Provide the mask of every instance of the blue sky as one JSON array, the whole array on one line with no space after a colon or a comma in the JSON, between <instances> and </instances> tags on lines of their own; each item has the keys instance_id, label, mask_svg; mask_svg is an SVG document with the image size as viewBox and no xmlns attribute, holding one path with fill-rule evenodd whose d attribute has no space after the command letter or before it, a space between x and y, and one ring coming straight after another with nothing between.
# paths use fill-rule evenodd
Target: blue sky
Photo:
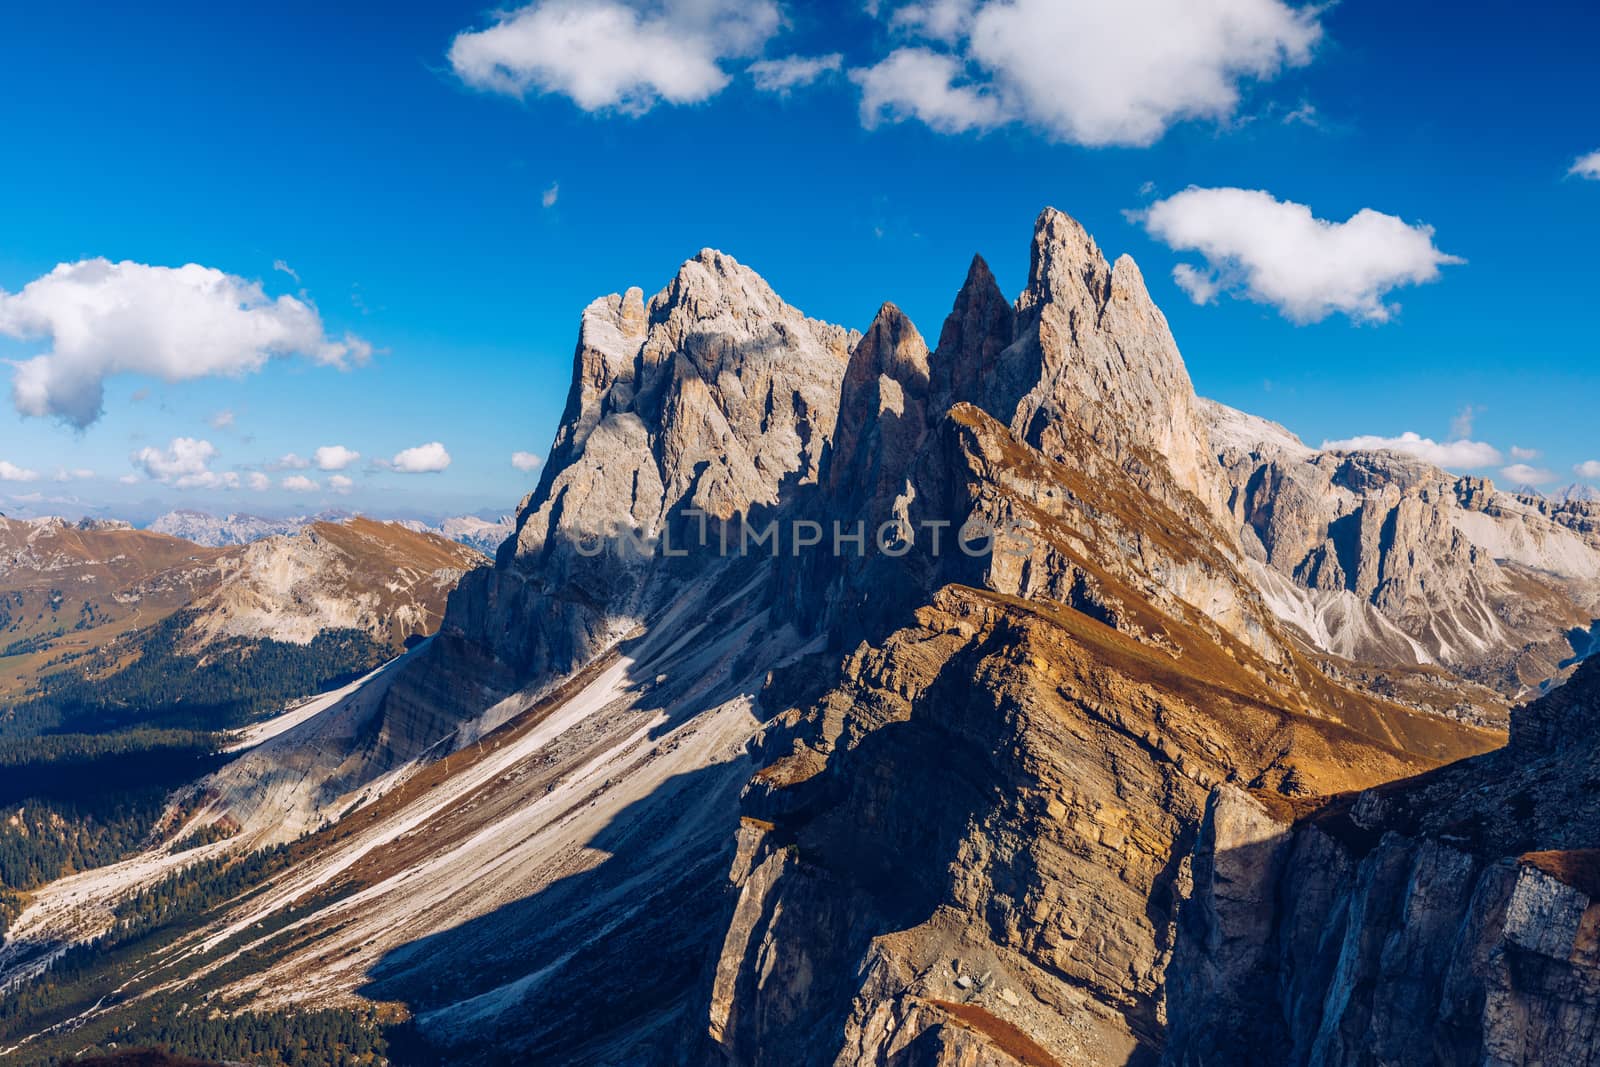
<instances>
[{"instance_id":1,"label":"blue sky","mask_svg":"<svg viewBox=\"0 0 1600 1067\"><path fill-rule=\"evenodd\" d=\"M179 322L172 345L137 336L174 377L117 371L126 337L98 338L29 405L6 390L0 419L0 510L150 515L173 506L275 513L343 507L400 515L511 509L538 477L511 464L513 452L544 453L565 397L579 311L593 297L637 284L653 293L701 246L716 247L751 265L807 314L863 328L881 301L895 300L933 337L976 250L1013 293L1024 281L1031 220L1048 203L1079 217L1108 252L1137 258L1203 394L1283 422L1310 442L1411 432L1437 443L1454 466L1495 477L1519 461L1559 486L1600 455L1592 420L1600 385L1593 315L1600 186L1574 164L1600 147L1599 9L1574 2L1518 12L1495 6L1346 2L1316 12L1267 0L1207 0L1200 23L1165 33L1167 0L1122 4L1123 34L1084 53L1072 3L729 5L730 0L546 0L498 15L473 5L335 13L292 2L252 13L209 4L116 8L67 2L0 14L0 88L8 101L1 180L1 357L20 363L65 347L63 318L37 325L47 294L18 298L55 267L99 258L163 269L193 263L313 314L313 342L270 360L191 351L206 329ZM830 56L816 80L778 92L758 88L752 62ZM288 468L281 459L337 445L361 455L339 470ZM438 442L451 460L439 473L394 470L401 451ZM1365 210L1393 218L1331 234L1295 216L1291 203L1338 224ZM63 399L88 367L105 388L98 415ZM1183 194L1189 187L1266 193L1236 204ZM947 84L889 60L901 54L956 76ZM236 373L198 375L207 358ZM767 84L798 67L763 66Z\"/></svg>"}]
</instances>

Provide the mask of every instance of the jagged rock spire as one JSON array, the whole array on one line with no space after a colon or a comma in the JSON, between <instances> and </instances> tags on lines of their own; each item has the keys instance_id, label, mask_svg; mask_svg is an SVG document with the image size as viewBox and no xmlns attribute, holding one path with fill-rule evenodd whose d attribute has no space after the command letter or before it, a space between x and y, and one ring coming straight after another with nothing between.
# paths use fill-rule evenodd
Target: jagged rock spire
<instances>
[{"instance_id":1,"label":"jagged rock spire","mask_svg":"<svg viewBox=\"0 0 1600 1067\"><path fill-rule=\"evenodd\" d=\"M1017 303L1017 344L1035 351L1040 372L1038 385L1019 405L1012 426L1020 435L1053 456L1071 451L1071 432L1083 431L1120 460L1152 469L1165 465L1175 486L1196 496L1214 516L1226 516L1215 462L1211 461L1209 435L1197 413L1193 386L1164 316L1153 303L1134 260L1124 255L1111 266L1082 226L1060 211L1047 208L1036 221L1028 286Z\"/></svg>"},{"instance_id":2,"label":"jagged rock spire","mask_svg":"<svg viewBox=\"0 0 1600 1067\"><path fill-rule=\"evenodd\" d=\"M902 476L912 450L921 438L926 420L926 405L929 388L929 350L919 331L898 307L891 303L884 303L864 336L853 349L841 388L839 414L826 480L831 491L853 486L875 490L884 476Z\"/></svg>"}]
</instances>

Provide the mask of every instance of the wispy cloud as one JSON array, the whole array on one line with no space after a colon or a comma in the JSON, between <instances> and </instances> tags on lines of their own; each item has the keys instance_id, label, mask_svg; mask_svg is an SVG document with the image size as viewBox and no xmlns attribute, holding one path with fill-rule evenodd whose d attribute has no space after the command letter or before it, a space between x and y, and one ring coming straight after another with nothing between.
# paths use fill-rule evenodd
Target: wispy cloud
<instances>
[{"instance_id":1,"label":"wispy cloud","mask_svg":"<svg viewBox=\"0 0 1600 1067\"><path fill-rule=\"evenodd\" d=\"M0 460L0 481L15 482L29 482L37 480L39 476L37 471L21 467L9 461Z\"/></svg>"},{"instance_id":2,"label":"wispy cloud","mask_svg":"<svg viewBox=\"0 0 1600 1067\"><path fill-rule=\"evenodd\" d=\"M843 56L838 53L817 56L801 56L797 55L758 61L747 67L755 86L762 91L785 95L798 88L809 85L830 74L841 71Z\"/></svg>"},{"instance_id":3,"label":"wispy cloud","mask_svg":"<svg viewBox=\"0 0 1600 1067\"><path fill-rule=\"evenodd\" d=\"M1364 435L1338 440L1325 440L1322 445L1323 450L1340 451L1394 451L1413 456L1440 467L1470 470L1482 469L1499 465L1505 460L1500 451L1489 444L1467 440L1459 440L1441 443L1409 431L1396 436Z\"/></svg>"},{"instance_id":4,"label":"wispy cloud","mask_svg":"<svg viewBox=\"0 0 1600 1067\"><path fill-rule=\"evenodd\" d=\"M1526 463L1514 463L1502 469L1500 473L1505 481L1516 486L1527 485L1534 486L1545 485L1555 481L1558 477L1553 471L1532 466Z\"/></svg>"}]
</instances>

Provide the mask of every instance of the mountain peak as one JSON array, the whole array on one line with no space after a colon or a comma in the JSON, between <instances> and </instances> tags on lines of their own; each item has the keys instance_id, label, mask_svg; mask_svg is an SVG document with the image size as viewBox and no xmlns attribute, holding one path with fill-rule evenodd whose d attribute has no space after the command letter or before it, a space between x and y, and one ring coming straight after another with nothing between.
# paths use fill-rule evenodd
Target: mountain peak
<instances>
[{"instance_id":1,"label":"mountain peak","mask_svg":"<svg viewBox=\"0 0 1600 1067\"><path fill-rule=\"evenodd\" d=\"M832 490L848 486L877 487L882 478L901 471L925 424L927 395L929 390L929 349L917 328L895 304L884 302L867 331L854 347L842 382L838 417L828 467L827 483Z\"/></svg>"},{"instance_id":2,"label":"mountain peak","mask_svg":"<svg viewBox=\"0 0 1600 1067\"><path fill-rule=\"evenodd\" d=\"M963 401L975 403L1002 421L1009 421L1018 399L1035 383L1022 373L1013 382L1000 372L1000 354L1012 343L1015 331L1015 311L981 255L974 255L965 279L941 331L931 373L934 391L946 406Z\"/></svg>"},{"instance_id":3,"label":"mountain peak","mask_svg":"<svg viewBox=\"0 0 1600 1067\"><path fill-rule=\"evenodd\" d=\"M1044 295L1061 293L1068 287L1086 287L1102 301L1109 271L1105 258L1092 237L1078 221L1056 209L1047 207L1036 220L1031 251L1028 294L1038 300Z\"/></svg>"}]
</instances>

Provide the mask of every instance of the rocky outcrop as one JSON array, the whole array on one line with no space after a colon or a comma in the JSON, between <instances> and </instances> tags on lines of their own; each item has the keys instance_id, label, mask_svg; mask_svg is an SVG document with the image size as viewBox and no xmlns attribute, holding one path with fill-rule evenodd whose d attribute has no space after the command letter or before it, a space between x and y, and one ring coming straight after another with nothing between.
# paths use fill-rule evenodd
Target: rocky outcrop
<instances>
[{"instance_id":1,"label":"rocky outcrop","mask_svg":"<svg viewBox=\"0 0 1600 1067\"><path fill-rule=\"evenodd\" d=\"M202 648L218 638L245 637L305 644L327 629L357 629L399 653L408 641L431 635L439 626L448 595L463 575L486 562L477 550L430 533L419 533L398 525L357 518L343 523L315 523L292 535L269 537L244 545L219 558L219 584L215 590L190 604L193 616L186 630L185 646Z\"/></svg>"},{"instance_id":2,"label":"rocky outcrop","mask_svg":"<svg viewBox=\"0 0 1600 1067\"><path fill-rule=\"evenodd\" d=\"M1165 1057L1171 1063L1251 1062L1266 1065L1400 1063L1518 1064L1600 1062L1600 849L1600 813L1593 801L1595 758L1600 735L1600 664L1590 663L1562 689L1514 713L1512 746L1415 780L1375 788L1320 807L1290 825L1237 791L1218 790L1192 859L1193 892L1179 908L1178 937L1168 989L1171 1035Z\"/></svg>"}]
</instances>

